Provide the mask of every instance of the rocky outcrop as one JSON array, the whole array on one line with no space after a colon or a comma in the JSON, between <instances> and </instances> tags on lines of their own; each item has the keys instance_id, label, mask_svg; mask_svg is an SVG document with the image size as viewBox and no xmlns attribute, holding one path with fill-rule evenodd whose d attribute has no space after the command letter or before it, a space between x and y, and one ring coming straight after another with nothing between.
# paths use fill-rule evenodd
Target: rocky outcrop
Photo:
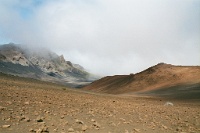
<instances>
[{"instance_id":1,"label":"rocky outcrop","mask_svg":"<svg viewBox=\"0 0 200 133\"><path fill-rule=\"evenodd\" d=\"M0 71L5 73L14 74L19 76L36 78L48 81L65 84L74 87L79 87L87 84L91 82L91 74L85 71L83 67L79 65L77 65L65 60L63 55L59 56L55 53L48 50L47 49L37 50L26 49L21 46L13 44L7 44L5 45L1 45L0 48ZM93 75L93 79L95 79L94 77ZM26 70L26 72L23 71Z\"/></svg>"},{"instance_id":2,"label":"rocky outcrop","mask_svg":"<svg viewBox=\"0 0 200 133\"><path fill-rule=\"evenodd\" d=\"M6 57L4 55L0 54L0 61L6 60Z\"/></svg>"}]
</instances>

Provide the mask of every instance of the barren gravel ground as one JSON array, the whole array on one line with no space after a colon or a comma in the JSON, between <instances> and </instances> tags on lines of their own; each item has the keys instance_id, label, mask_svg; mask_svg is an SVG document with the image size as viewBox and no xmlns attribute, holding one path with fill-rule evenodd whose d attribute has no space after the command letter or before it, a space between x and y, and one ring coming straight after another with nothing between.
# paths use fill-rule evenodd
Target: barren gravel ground
<instances>
[{"instance_id":1,"label":"barren gravel ground","mask_svg":"<svg viewBox=\"0 0 200 133\"><path fill-rule=\"evenodd\" d=\"M130 97L99 94L91 93L69 89L65 87L49 83L39 81L0 74L0 133L26 133L33 132L40 133L44 132L57 133L132 133L200 133L200 102L180 101L170 101L174 105L163 105L168 101L163 99L158 99L139 97Z\"/></svg>"}]
</instances>

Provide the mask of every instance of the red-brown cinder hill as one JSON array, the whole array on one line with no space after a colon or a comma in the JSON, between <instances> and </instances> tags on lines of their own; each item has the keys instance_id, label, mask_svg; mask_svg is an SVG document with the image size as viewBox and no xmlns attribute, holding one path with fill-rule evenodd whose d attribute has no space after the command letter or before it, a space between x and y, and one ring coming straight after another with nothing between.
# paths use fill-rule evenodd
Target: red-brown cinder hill
<instances>
[{"instance_id":1,"label":"red-brown cinder hill","mask_svg":"<svg viewBox=\"0 0 200 133\"><path fill-rule=\"evenodd\" d=\"M122 75L108 76L96 81L85 87L84 86L84 90L88 90L96 92L114 94L129 94L137 92L144 92L161 89L162 88L169 88L173 86L183 85L194 84L199 84L200 82L200 66L175 66L170 64L160 63L147 69L139 73L135 74L126 75Z\"/></svg>"}]
</instances>

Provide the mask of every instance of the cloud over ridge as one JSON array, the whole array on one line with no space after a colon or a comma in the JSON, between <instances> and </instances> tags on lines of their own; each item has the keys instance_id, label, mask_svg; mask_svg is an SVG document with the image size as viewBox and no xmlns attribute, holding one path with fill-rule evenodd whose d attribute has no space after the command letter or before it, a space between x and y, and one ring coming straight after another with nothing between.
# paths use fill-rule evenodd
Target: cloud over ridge
<instances>
[{"instance_id":1,"label":"cloud over ridge","mask_svg":"<svg viewBox=\"0 0 200 133\"><path fill-rule=\"evenodd\" d=\"M76 62L82 65L91 72L103 75L122 74L127 74L133 72L137 72L149 66L159 62L164 62L185 65L200 65L200 19L200 1L196 0L162 0L164 1L156 0L149 1L147 0L88 0L48 0L43 1L39 0L35 3L31 0L24 1L22 0L4 0L0 6L0 41L7 38L14 42L30 45L43 46L64 54L66 59Z\"/></svg>"}]
</instances>

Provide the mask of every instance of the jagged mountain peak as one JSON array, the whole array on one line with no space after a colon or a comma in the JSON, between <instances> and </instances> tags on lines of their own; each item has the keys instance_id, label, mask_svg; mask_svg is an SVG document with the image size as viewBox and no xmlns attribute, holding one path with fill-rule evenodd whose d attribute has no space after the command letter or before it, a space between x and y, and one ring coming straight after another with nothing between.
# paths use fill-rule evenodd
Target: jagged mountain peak
<instances>
[{"instance_id":1,"label":"jagged mountain peak","mask_svg":"<svg viewBox=\"0 0 200 133\"><path fill-rule=\"evenodd\" d=\"M44 80L55 82L60 82L64 84L69 84L73 86L80 86L84 84L87 84L89 80L90 81L89 77L91 77L90 75L82 66L74 64L69 61L66 61L63 55L60 55L60 56L53 52L47 49L30 49L27 47L23 47L22 45L18 45L11 43L13 44L10 44L0 45L0 71L27 77L38 78ZM23 73L23 69L28 71ZM18 69L15 68L18 67ZM79 66L81 67L76 67Z\"/></svg>"},{"instance_id":2,"label":"jagged mountain peak","mask_svg":"<svg viewBox=\"0 0 200 133\"><path fill-rule=\"evenodd\" d=\"M65 60L63 55L61 55L59 56L60 60L61 63L65 63L67 61Z\"/></svg>"}]
</instances>

